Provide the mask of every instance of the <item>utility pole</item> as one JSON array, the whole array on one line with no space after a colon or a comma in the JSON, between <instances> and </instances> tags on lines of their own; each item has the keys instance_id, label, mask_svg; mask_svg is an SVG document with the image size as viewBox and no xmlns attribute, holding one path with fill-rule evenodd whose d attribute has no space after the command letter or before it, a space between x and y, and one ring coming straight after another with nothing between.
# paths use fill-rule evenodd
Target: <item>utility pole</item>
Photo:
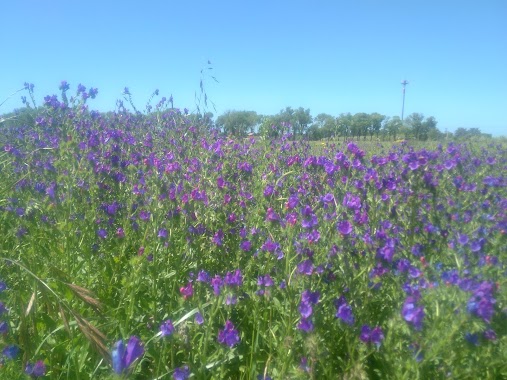
<instances>
[{"instance_id":1,"label":"utility pole","mask_svg":"<svg viewBox=\"0 0 507 380\"><path fill-rule=\"evenodd\" d=\"M404 113L405 95L405 90L406 86L409 82L406 79L401 82L401 83L403 86L403 97L402 108L401 117L401 121L403 121L404 117Z\"/></svg>"}]
</instances>

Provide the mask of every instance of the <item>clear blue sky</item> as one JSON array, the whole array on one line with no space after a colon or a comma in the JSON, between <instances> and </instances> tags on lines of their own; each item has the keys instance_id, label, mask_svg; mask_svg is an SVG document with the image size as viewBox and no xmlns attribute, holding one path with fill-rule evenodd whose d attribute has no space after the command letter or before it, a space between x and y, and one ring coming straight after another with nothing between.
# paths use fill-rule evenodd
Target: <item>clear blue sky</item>
<instances>
[{"instance_id":1,"label":"clear blue sky","mask_svg":"<svg viewBox=\"0 0 507 380\"><path fill-rule=\"evenodd\" d=\"M343 112L377 112L390 116L401 115L402 79L408 80L404 115L416 112L435 117L442 131L478 127L484 132L507 136L507 0L465 1L441 0L274 1L189 1L25 0L21 1L3 1L0 5L0 102L26 82L35 83L36 98L40 103L45 95L58 93L59 81L68 80L73 94L79 83L99 90L98 98L89 104L92 109L113 110L125 86L129 88L139 109L143 109L151 93L157 88L163 96L173 95L175 107L195 109L194 93L199 89L200 71L210 59L218 83L209 80L204 84L209 97L216 105L216 116L228 110L254 110L261 114L275 114L287 106L309 108L313 116L323 112L336 116ZM0 112L6 112L21 106L20 96L15 96L3 105Z\"/></svg>"}]
</instances>

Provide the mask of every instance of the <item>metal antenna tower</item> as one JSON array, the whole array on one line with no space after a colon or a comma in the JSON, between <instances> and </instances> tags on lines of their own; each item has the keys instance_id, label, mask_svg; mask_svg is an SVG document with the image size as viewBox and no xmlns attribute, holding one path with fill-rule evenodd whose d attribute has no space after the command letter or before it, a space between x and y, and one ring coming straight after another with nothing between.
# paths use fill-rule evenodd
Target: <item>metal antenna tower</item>
<instances>
[{"instance_id":1,"label":"metal antenna tower","mask_svg":"<svg viewBox=\"0 0 507 380\"><path fill-rule=\"evenodd\" d=\"M409 82L406 79L401 82L401 83L403 86L403 97L402 108L401 117L401 121L403 121L404 117L404 113L405 95L405 90L406 86Z\"/></svg>"}]
</instances>

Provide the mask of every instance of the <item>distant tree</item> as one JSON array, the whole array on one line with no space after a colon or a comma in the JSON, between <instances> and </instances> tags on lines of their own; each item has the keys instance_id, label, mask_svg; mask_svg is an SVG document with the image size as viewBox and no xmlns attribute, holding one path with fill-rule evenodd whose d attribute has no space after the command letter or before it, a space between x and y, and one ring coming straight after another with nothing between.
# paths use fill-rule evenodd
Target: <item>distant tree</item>
<instances>
[{"instance_id":1,"label":"distant tree","mask_svg":"<svg viewBox=\"0 0 507 380\"><path fill-rule=\"evenodd\" d=\"M434 117L430 115L423 123L423 131L422 140L425 140L433 138L434 139L439 137L441 133L437 128L438 123Z\"/></svg>"},{"instance_id":2,"label":"distant tree","mask_svg":"<svg viewBox=\"0 0 507 380\"><path fill-rule=\"evenodd\" d=\"M459 127L459 129L458 127L454 133L454 137L457 139L463 139L467 137L468 133L467 129L465 128Z\"/></svg>"},{"instance_id":3,"label":"distant tree","mask_svg":"<svg viewBox=\"0 0 507 380\"><path fill-rule=\"evenodd\" d=\"M389 119L388 119L384 125L385 134L390 138L394 139L392 140L397 140L397 136L401 131L403 126L403 122L402 122L400 117L399 116L395 116Z\"/></svg>"},{"instance_id":4,"label":"distant tree","mask_svg":"<svg viewBox=\"0 0 507 380\"><path fill-rule=\"evenodd\" d=\"M216 121L216 125L224 131L224 133L233 135L241 137L246 136L249 132L253 133L260 122L262 118L254 111L227 111L227 112L219 116Z\"/></svg>"},{"instance_id":5,"label":"distant tree","mask_svg":"<svg viewBox=\"0 0 507 380\"><path fill-rule=\"evenodd\" d=\"M341 114L336 119L336 135L346 138L351 135L352 131L353 119L352 115L349 113L343 113Z\"/></svg>"},{"instance_id":6,"label":"distant tree","mask_svg":"<svg viewBox=\"0 0 507 380\"><path fill-rule=\"evenodd\" d=\"M370 141L373 137L373 135L376 135L377 139L379 137L379 133L382 127L382 123L386 118L387 117L378 113L373 113L369 115L370 121L369 131L370 135Z\"/></svg>"},{"instance_id":7,"label":"distant tree","mask_svg":"<svg viewBox=\"0 0 507 380\"><path fill-rule=\"evenodd\" d=\"M371 126L370 116L366 113L357 113L353 115L352 122L352 137L356 136L359 140L362 135L366 140L366 137L369 133Z\"/></svg>"},{"instance_id":8,"label":"distant tree","mask_svg":"<svg viewBox=\"0 0 507 380\"><path fill-rule=\"evenodd\" d=\"M411 133L414 137L415 139L420 140L423 133L423 123L424 117L422 114L418 113L413 113L407 117L406 122L409 128Z\"/></svg>"},{"instance_id":9,"label":"distant tree","mask_svg":"<svg viewBox=\"0 0 507 380\"><path fill-rule=\"evenodd\" d=\"M12 112L10 112L0 116L0 125L3 127L12 127L31 126L35 124L35 119L42 109L40 108L35 108L26 107L22 108L16 109Z\"/></svg>"},{"instance_id":10,"label":"distant tree","mask_svg":"<svg viewBox=\"0 0 507 380\"><path fill-rule=\"evenodd\" d=\"M312 122L313 119L310 113L310 109L304 109L303 107L299 107L295 112L295 120L294 120L296 127L294 135L297 136L298 134L300 135L304 135Z\"/></svg>"},{"instance_id":11,"label":"distant tree","mask_svg":"<svg viewBox=\"0 0 507 380\"><path fill-rule=\"evenodd\" d=\"M296 111L290 107L286 107L285 109L280 111L280 113L275 117L282 122L290 123L294 140L298 135L303 135L307 130L312 122L312 117L310 114L310 110L299 107Z\"/></svg>"},{"instance_id":12,"label":"distant tree","mask_svg":"<svg viewBox=\"0 0 507 380\"><path fill-rule=\"evenodd\" d=\"M336 119L330 115L325 113L321 113L314 118L314 122L308 130L307 134L313 133L312 134L314 137L317 129L319 130L318 134L320 135L319 139L332 137L336 132Z\"/></svg>"},{"instance_id":13,"label":"distant tree","mask_svg":"<svg viewBox=\"0 0 507 380\"><path fill-rule=\"evenodd\" d=\"M188 118L190 120L197 126L199 127L198 129L203 132L208 131L214 128L213 116L214 116L212 112L207 111L203 113L191 113Z\"/></svg>"},{"instance_id":14,"label":"distant tree","mask_svg":"<svg viewBox=\"0 0 507 380\"><path fill-rule=\"evenodd\" d=\"M324 129L319 127L318 124L312 124L308 129L306 134L309 140L316 141L316 140L320 140L326 137L324 133Z\"/></svg>"},{"instance_id":15,"label":"distant tree","mask_svg":"<svg viewBox=\"0 0 507 380\"><path fill-rule=\"evenodd\" d=\"M468 130L468 134L473 137L478 137L484 134L478 129L480 128L469 128Z\"/></svg>"},{"instance_id":16,"label":"distant tree","mask_svg":"<svg viewBox=\"0 0 507 380\"><path fill-rule=\"evenodd\" d=\"M489 135L482 133L479 128L470 128L468 129L460 127L454 133L454 138L462 140L467 139L474 139L482 137L489 137Z\"/></svg>"},{"instance_id":17,"label":"distant tree","mask_svg":"<svg viewBox=\"0 0 507 380\"><path fill-rule=\"evenodd\" d=\"M407 123L413 136L418 140L422 140L424 141L433 136L437 138L441 135L437 128L437 122L435 118L431 116L425 119L423 115L419 113L413 113L407 117Z\"/></svg>"},{"instance_id":18,"label":"distant tree","mask_svg":"<svg viewBox=\"0 0 507 380\"><path fill-rule=\"evenodd\" d=\"M280 136L286 132L286 122L282 121L279 115L272 115L268 116L262 116L261 119L259 129L259 134L266 138L275 138Z\"/></svg>"}]
</instances>

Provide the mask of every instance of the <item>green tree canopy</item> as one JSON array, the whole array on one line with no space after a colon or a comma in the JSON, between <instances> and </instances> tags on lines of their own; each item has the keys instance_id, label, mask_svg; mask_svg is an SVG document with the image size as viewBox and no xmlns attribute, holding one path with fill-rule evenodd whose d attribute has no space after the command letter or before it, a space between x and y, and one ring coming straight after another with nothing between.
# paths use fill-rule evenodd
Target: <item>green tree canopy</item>
<instances>
[{"instance_id":1,"label":"green tree canopy","mask_svg":"<svg viewBox=\"0 0 507 380\"><path fill-rule=\"evenodd\" d=\"M403 126L403 122L402 122L400 117L399 116L395 116L391 118L388 118L384 124L384 129L385 135L386 135L394 140L397 140L397 136L399 135L402 130Z\"/></svg>"},{"instance_id":2,"label":"green tree canopy","mask_svg":"<svg viewBox=\"0 0 507 380\"><path fill-rule=\"evenodd\" d=\"M305 134L311 123L313 119L310 113L310 109L305 110L302 106L295 110L290 107L286 107L285 109L280 111L275 117L277 121L282 122L289 123L291 127L293 138L296 138L296 136Z\"/></svg>"},{"instance_id":3,"label":"green tree canopy","mask_svg":"<svg viewBox=\"0 0 507 380\"><path fill-rule=\"evenodd\" d=\"M331 115L324 113L320 113L314 118L313 123L308 130L308 134L310 139L314 139L329 138L336 134L336 129L337 125L335 117ZM309 132L312 132L318 131L318 137L313 137L314 132L313 134Z\"/></svg>"},{"instance_id":4,"label":"green tree canopy","mask_svg":"<svg viewBox=\"0 0 507 380\"><path fill-rule=\"evenodd\" d=\"M246 136L249 132L253 133L261 121L261 117L254 111L228 111L218 117L216 121L216 125L224 131L224 133L229 134L236 136Z\"/></svg>"},{"instance_id":5,"label":"green tree canopy","mask_svg":"<svg viewBox=\"0 0 507 380\"><path fill-rule=\"evenodd\" d=\"M435 118L431 116L425 119L423 114L417 113L413 113L407 117L407 125L415 139L420 140L427 140L431 137L435 138L439 133L436 127L437 126L437 122Z\"/></svg>"}]
</instances>

